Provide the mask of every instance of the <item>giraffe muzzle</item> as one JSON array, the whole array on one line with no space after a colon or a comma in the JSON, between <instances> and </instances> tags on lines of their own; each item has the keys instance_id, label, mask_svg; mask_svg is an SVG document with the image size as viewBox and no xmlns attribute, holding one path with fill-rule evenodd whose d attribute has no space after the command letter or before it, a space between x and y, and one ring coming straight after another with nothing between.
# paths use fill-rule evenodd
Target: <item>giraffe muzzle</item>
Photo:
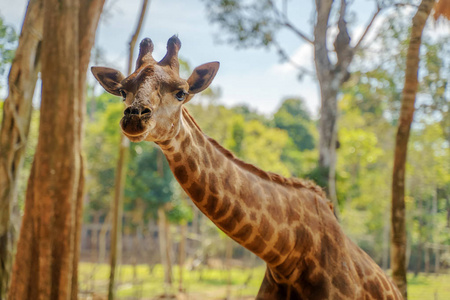
<instances>
[{"instance_id":1,"label":"giraffe muzzle","mask_svg":"<svg viewBox=\"0 0 450 300\"><path fill-rule=\"evenodd\" d=\"M141 135L146 133L147 129L147 123L150 118L152 114L152 110L148 107L144 106L143 107L139 106L130 106L125 109L123 118L121 120L121 125L122 129L127 135L136 136Z\"/></svg>"}]
</instances>

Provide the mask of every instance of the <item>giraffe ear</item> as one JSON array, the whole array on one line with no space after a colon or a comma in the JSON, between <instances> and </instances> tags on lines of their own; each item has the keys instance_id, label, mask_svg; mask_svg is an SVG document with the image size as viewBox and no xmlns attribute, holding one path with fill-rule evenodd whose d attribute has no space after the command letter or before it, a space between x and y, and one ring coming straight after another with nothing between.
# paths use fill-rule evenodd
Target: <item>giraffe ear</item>
<instances>
[{"instance_id":1,"label":"giraffe ear","mask_svg":"<svg viewBox=\"0 0 450 300\"><path fill-rule=\"evenodd\" d=\"M120 91L121 85L121 81L125 78L123 74L119 71L111 68L101 67L91 67L91 71L96 79L106 91L112 94L117 96L121 96Z\"/></svg>"},{"instance_id":2,"label":"giraffe ear","mask_svg":"<svg viewBox=\"0 0 450 300\"><path fill-rule=\"evenodd\" d=\"M206 89L211 83L217 73L220 65L219 62L211 62L199 66L195 69L187 81L189 85L189 94L196 94Z\"/></svg>"}]
</instances>

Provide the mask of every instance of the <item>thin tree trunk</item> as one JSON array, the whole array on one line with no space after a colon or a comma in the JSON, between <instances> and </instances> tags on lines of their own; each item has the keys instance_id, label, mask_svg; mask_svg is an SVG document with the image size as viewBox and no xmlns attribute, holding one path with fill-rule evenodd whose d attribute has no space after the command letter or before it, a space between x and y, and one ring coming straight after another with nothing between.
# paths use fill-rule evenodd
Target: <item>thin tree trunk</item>
<instances>
[{"instance_id":1,"label":"thin tree trunk","mask_svg":"<svg viewBox=\"0 0 450 300\"><path fill-rule=\"evenodd\" d=\"M225 266L227 273L227 280L226 295L226 299L229 300L231 299L231 294L232 280L231 271L232 267L231 266L231 262L233 250L233 243L232 239L228 238L227 237L226 242Z\"/></svg>"},{"instance_id":2,"label":"thin tree trunk","mask_svg":"<svg viewBox=\"0 0 450 300\"><path fill-rule=\"evenodd\" d=\"M17 205L17 183L20 169L22 168L24 155L29 132L32 108L32 100L38 73L40 68L40 51L43 29L43 0L31 0L28 5L19 41L11 67L8 79L8 95L4 103L2 123L0 134L0 260L0 299L6 299L10 280L17 237L16 233L19 221L19 213Z\"/></svg>"},{"instance_id":3,"label":"thin tree trunk","mask_svg":"<svg viewBox=\"0 0 450 300\"><path fill-rule=\"evenodd\" d=\"M418 85L418 80L417 76L419 63L419 51L421 43L421 38L424 26L434 3L434 0L423 0L419 6L418 10L412 21L411 37L406 59L405 82L402 94L402 105L401 107L395 148L392 186L391 229L391 263L393 278L394 281L399 288L404 298L407 299L406 259L406 238L405 215L405 204L404 200L405 190L405 166L410 127L413 119L415 99Z\"/></svg>"},{"instance_id":4,"label":"thin tree trunk","mask_svg":"<svg viewBox=\"0 0 450 300\"><path fill-rule=\"evenodd\" d=\"M390 227L390 223L388 220L384 220L383 233L383 237L382 256L382 266L383 270L387 270L389 266L389 241ZM385 213L387 214L390 212L388 211Z\"/></svg>"},{"instance_id":5,"label":"thin tree trunk","mask_svg":"<svg viewBox=\"0 0 450 300\"><path fill-rule=\"evenodd\" d=\"M336 151L337 131L337 96L339 88L345 80L343 78L348 74L347 69L354 55L346 57L344 62L338 62L346 67L337 67L330 62L327 44L327 38L328 24L333 1L331 0L316 0L317 15L314 30L314 44L315 62L317 77L319 82L321 95L321 103L319 129L319 184L327 187L327 193L333 204L336 217L339 219L339 210L336 193L335 180ZM341 12L343 19L345 15L345 10ZM339 57L343 56L338 53Z\"/></svg>"},{"instance_id":6,"label":"thin tree trunk","mask_svg":"<svg viewBox=\"0 0 450 300\"><path fill-rule=\"evenodd\" d=\"M125 180L126 169L129 144L129 140L121 133L119 149L119 156L117 164L115 179L114 206L113 220L111 241L110 274L108 288L108 299L111 300L115 297L115 287L116 266L121 257L121 250L117 248L121 246L122 216L123 214L123 199ZM129 45L129 51L128 74L130 74L132 70L132 64L135 45L143 22L147 7L148 0L143 0L143 3L138 23Z\"/></svg>"},{"instance_id":7,"label":"thin tree trunk","mask_svg":"<svg viewBox=\"0 0 450 300\"><path fill-rule=\"evenodd\" d=\"M97 229L97 225L100 225L99 217L99 212L94 212L93 215L93 220L92 224L93 224L91 232L91 257L92 263L95 263L98 257L99 250L98 246L99 240L99 232Z\"/></svg>"},{"instance_id":8,"label":"thin tree trunk","mask_svg":"<svg viewBox=\"0 0 450 300\"><path fill-rule=\"evenodd\" d=\"M122 245L121 241L122 231L123 201L123 196L125 181L125 171L129 145L129 141L121 133L121 143L119 146L119 159L117 165L115 180L115 185L114 204L113 209L111 230L110 237L111 235L110 252L110 272L108 288L108 299L113 300L115 297L115 288L116 266L120 260L120 257Z\"/></svg>"},{"instance_id":9,"label":"thin tree trunk","mask_svg":"<svg viewBox=\"0 0 450 300\"><path fill-rule=\"evenodd\" d=\"M435 248L435 266L434 270L436 275L438 275L440 270L440 253L438 245L436 243L434 250Z\"/></svg>"},{"instance_id":10,"label":"thin tree trunk","mask_svg":"<svg viewBox=\"0 0 450 300\"><path fill-rule=\"evenodd\" d=\"M165 224L167 224L165 213L164 205L161 205L158 209L158 213L159 243L161 263L162 263L164 270L164 286L165 294L168 294L171 288L172 282L172 273L170 259L170 254L168 250L168 232L169 227Z\"/></svg>"},{"instance_id":11,"label":"thin tree trunk","mask_svg":"<svg viewBox=\"0 0 450 300\"><path fill-rule=\"evenodd\" d=\"M89 63L91 54L91 50L95 42L95 36L101 14L104 6L105 0L80 0L80 4L78 18L78 54L79 58L78 69L78 81L79 101L77 102L78 118L78 148L77 152L79 156L80 167L76 200L75 226L76 230L74 233L74 248L72 276L72 288L71 299L74 300L78 299L78 264L80 253L80 242L84 194L85 172L86 164L83 154L84 120L86 113L86 82L87 70Z\"/></svg>"},{"instance_id":12,"label":"thin tree trunk","mask_svg":"<svg viewBox=\"0 0 450 300\"><path fill-rule=\"evenodd\" d=\"M111 218L111 210L110 210L107 215L101 227L99 235L99 243L98 262L101 264L105 262L106 256L106 235L110 226L109 226Z\"/></svg>"},{"instance_id":13,"label":"thin tree trunk","mask_svg":"<svg viewBox=\"0 0 450 300\"><path fill-rule=\"evenodd\" d=\"M68 1L44 0L44 21L42 55L42 97L38 143L27 192L26 205L11 286L9 294L10 299L68 299L72 291L73 263L76 232L76 201L80 171L78 102L79 98L78 67L78 21L79 1Z\"/></svg>"},{"instance_id":14,"label":"thin tree trunk","mask_svg":"<svg viewBox=\"0 0 450 300\"><path fill-rule=\"evenodd\" d=\"M187 226L186 221L182 221L180 225L180 232L179 253L179 291L180 293L184 292L183 283L183 277L184 265L186 254L186 244L187 230Z\"/></svg>"}]
</instances>

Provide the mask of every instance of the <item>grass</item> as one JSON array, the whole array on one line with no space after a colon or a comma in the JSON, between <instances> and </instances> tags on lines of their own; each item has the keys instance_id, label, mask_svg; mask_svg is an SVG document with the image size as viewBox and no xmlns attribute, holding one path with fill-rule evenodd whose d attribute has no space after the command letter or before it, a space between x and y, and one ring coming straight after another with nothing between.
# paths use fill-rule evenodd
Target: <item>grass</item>
<instances>
[{"instance_id":1,"label":"grass","mask_svg":"<svg viewBox=\"0 0 450 300\"><path fill-rule=\"evenodd\" d=\"M445 300L450 299L450 274L430 275L420 274L416 277L412 274L408 274L408 300Z\"/></svg>"},{"instance_id":2,"label":"grass","mask_svg":"<svg viewBox=\"0 0 450 300\"><path fill-rule=\"evenodd\" d=\"M172 289L165 288L163 282L163 270L161 265L156 265L150 273L147 265L137 265L135 276L132 265L122 265L118 274L117 299L152 299L165 293L178 294L179 269L176 265L173 270L174 281ZM183 284L185 299L225 299L227 292L228 271L221 269L199 269L192 271L184 270L184 280ZM450 299L450 274L428 275L420 274L416 277L412 274L408 274L408 300L439 300ZM106 299L109 274L109 266L105 264L80 263L79 270L79 286L82 299ZM231 273L232 284L230 293L233 299L253 299L259 289L265 270L265 265L252 269L232 268ZM95 294L98 298L91 298Z\"/></svg>"},{"instance_id":3,"label":"grass","mask_svg":"<svg viewBox=\"0 0 450 300\"><path fill-rule=\"evenodd\" d=\"M172 289L165 289L163 281L163 269L161 265L156 265L150 273L147 265L138 265L136 268L136 276L133 275L133 267L130 265L122 265L118 275L117 297L120 299L149 299L165 293L174 294L178 294L179 278L179 271L178 266L174 266L173 271L173 285ZM199 269L192 271L185 270L183 276L183 288L187 299L224 299L227 293L228 271L221 269ZM107 295L107 291L109 274L109 266L105 264L80 263L79 268L79 289L82 296L94 294L98 296ZM257 294L265 272L265 266L261 266L253 269L247 269L231 268L231 295L233 299L239 299L253 297Z\"/></svg>"}]
</instances>

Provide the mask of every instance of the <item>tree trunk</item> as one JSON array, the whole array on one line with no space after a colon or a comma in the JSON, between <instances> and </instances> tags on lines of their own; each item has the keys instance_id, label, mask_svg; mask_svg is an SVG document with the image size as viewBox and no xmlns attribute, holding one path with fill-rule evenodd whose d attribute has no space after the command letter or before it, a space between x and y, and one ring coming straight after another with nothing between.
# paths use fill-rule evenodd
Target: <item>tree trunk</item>
<instances>
[{"instance_id":1,"label":"tree trunk","mask_svg":"<svg viewBox=\"0 0 450 300\"><path fill-rule=\"evenodd\" d=\"M415 99L418 83L419 50L421 43L422 32L434 2L433 0L423 0L419 6L418 10L412 21L411 37L406 59L405 82L402 94L402 103L401 107L395 148L392 187L391 225L391 263L393 279L399 288L404 298L407 299L406 262L406 238L405 215L405 204L404 200L405 190L405 166L410 127L413 119Z\"/></svg>"},{"instance_id":2,"label":"tree trunk","mask_svg":"<svg viewBox=\"0 0 450 300\"><path fill-rule=\"evenodd\" d=\"M32 108L32 100L38 73L40 68L40 51L43 28L43 0L31 0L28 5L19 41L11 67L8 80L8 95L4 103L2 123L0 134L0 147L1 151L0 158L0 299L6 299L10 280L17 237L16 233L19 221L19 213L17 205L17 183L20 169L22 168L24 155L29 132Z\"/></svg>"},{"instance_id":3,"label":"tree trunk","mask_svg":"<svg viewBox=\"0 0 450 300\"><path fill-rule=\"evenodd\" d=\"M169 228L168 223L166 219L164 205L161 205L158 209L158 220L159 236L160 254L161 262L163 266L164 270L164 286L165 294L168 294L171 289L172 283L172 272L170 255L169 242Z\"/></svg>"},{"instance_id":4,"label":"tree trunk","mask_svg":"<svg viewBox=\"0 0 450 300\"><path fill-rule=\"evenodd\" d=\"M382 269L386 271L388 269L389 265L389 241L390 225L389 220L384 220L383 233L382 257ZM386 214L390 213L386 210ZM389 209L387 206L387 210Z\"/></svg>"},{"instance_id":5,"label":"tree trunk","mask_svg":"<svg viewBox=\"0 0 450 300\"><path fill-rule=\"evenodd\" d=\"M80 246L81 230L83 207L85 175L85 169L86 163L83 154L84 120L86 113L86 82L87 70L89 63L91 54L91 50L95 42L95 36L101 14L104 6L105 0L80 0L80 4L78 18L78 53L79 57L78 68L78 81L79 101L77 102L78 118L78 148L77 152L79 156L80 167L78 185L76 197L76 211L75 216L74 249L73 259L72 282L72 288L71 299L78 299L78 264L80 253Z\"/></svg>"},{"instance_id":6,"label":"tree trunk","mask_svg":"<svg viewBox=\"0 0 450 300\"><path fill-rule=\"evenodd\" d=\"M231 271L232 267L231 264L233 249L233 240L230 238L226 238L226 241L225 266L227 273L227 280L226 295L226 299L229 300L231 299L232 279Z\"/></svg>"},{"instance_id":7,"label":"tree trunk","mask_svg":"<svg viewBox=\"0 0 450 300\"><path fill-rule=\"evenodd\" d=\"M80 169L78 103L79 99L78 82L78 55L78 19L79 3L75 1L64 1L44 0L44 21L42 55L42 98L38 144L32 168L27 192L25 212L22 225L16 262L14 266L12 283L9 295L11 299L46 299L69 298L71 293L73 262L76 227L76 199Z\"/></svg>"},{"instance_id":8,"label":"tree trunk","mask_svg":"<svg viewBox=\"0 0 450 300\"><path fill-rule=\"evenodd\" d=\"M81 132L83 116L80 87L80 80L86 78L80 74L80 69L86 71L87 63L82 64L81 59L89 61L89 57L80 53L79 34L85 29L80 22L80 1L66 1L44 0L44 15L42 57L42 97L40 123L38 144L28 185L25 208L16 261L13 272L13 278L9 295L11 299L49 299L77 297L77 267L79 251L81 204L83 181L81 150ZM87 12L84 9L98 2L83 0L89 2L81 4L81 15L94 23L89 30L83 32L83 37L89 36L93 41L98 20L92 13L100 15L101 6ZM89 55L91 50L83 48Z\"/></svg>"},{"instance_id":9,"label":"tree trunk","mask_svg":"<svg viewBox=\"0 0 450 300\"><path fill-rule=\"evenodd\" d=\"M101 264L105 262L106 258L106 235L108 231L110 228L109 223L110 225L111 215L111 210L110 210L107 215L101 227L99 234L99 246L98 257L97 261Z\"/></svg>"},{"instance_id":10,"label":"tree trunk","mask_svg":"<svg viewBox=\"0 0 450 300\"><path fill-rule=\"evenodd\" d=\"M319 172L318 183L326 188L329 197L333 204L336 217L339 219L339 210L336 193L335 180L336 152L337 136L337 94L348 73L347 69L354 55L345 56L336 49L337 55L343 61L338 61L339 65L332 64L329 58L327 43L328 24L333 3L333 0L316 0L316 11L317 9L316 23L314 29L314 47L316 72L320 87L321 97L321 102L319 130ZM345 16L345 0L344 2L344 9L340 12L342 20Z\"/></svg>"},{"instance_id":11,"label":"tree trunk","mask_svg":"<svg viewBox=\"0 0 450 300\"><path fill-rule=\"evenodd\" d=\"M123 203L123 198L125 182L125 176L127 165L127 160L129 145L129 140L121 133L119 149L119 157L118 159L115 177L114 208L111 244L110 269L110 276L108 288L108 299L110 300L114 299L115 290L114 290L117 259L120 261L121 255L121 250L116 249L121 246L121 239L120 239L122 227ZM135 45L143 22L147 7L148 0L143 0L143 3L136 29L132 36L129 46L129 51L128 74L130 74L132 69L132 64Z\"/></svg>"},{"instance_id":12,"label":"tree trunk","mask_svg":"<svg viewBox=\"0 0 450 300\"><path fill-rule=\"evenodd\" d=\"M183 277L184 265L186 254L186 245L187 229L187 225L186 221L182 221L180 225L180 232L179 253L179 262L178 260L179 266L179 289L178 289L180 293L184 292L183 283Z\"/></svg>"},{"instance_id":13,"label":"tree trunk","mask_svg":"<svg viewBox=\"0 0 450 300\"><path fill-rule=\"evenodd\" d=\"M333 204L335 216L339 219L340 216L338 203L336 193L335 179L337 154L336 152L337 136L337 90L329 86L327 82L334 81L337 79L323 75L323 78L328 78L325 82L321 82L321 97L322 101L320 113L321 113L319 131L320 131L319 148L319 171L322 178L319 179L326 188L329 197Z\"/></svg>"},{"instance_id":14,"label":"tree trunk","mask_svg":"<svg viewBox=\"0 0 450 300\"><path fill-rule=\"evenodd\" d=\"M438 244L436 244L435 247L435 266L434 270L436 275L439 275L440 269L440 250L438 246Z\"/></svg>"},{"instance_id":15,"label":"tree trunk","mask_svg":"<svg viewBox=\"0 0 450 300\"><path fill-rule=\"evenodd\" d=\"M108 288L108 299L113 300L115 297L115 288L116 268L116 264L120 263L122 243L121 241L122 231L123 201L124 186L125 184L126 163L128 154L129 140L121 133L121 142L119 146L119 158L116 171L115 180L114 204L113 209L111 230L110 234L111 238L110 249L110 272Z\"/></svg>"},{"instance_id":16,"label":"tree trunk","mask_svg":"<svg viewBox=\"0 0 450 300\"><path fill-rule=\"evenodd\" d=\"M429 248L428 244L425 244L425 250L424 248L425 253L424 262L424 271L426 275L428 275L430 271L430 263Z\"/></svg>"}]
</instances>

